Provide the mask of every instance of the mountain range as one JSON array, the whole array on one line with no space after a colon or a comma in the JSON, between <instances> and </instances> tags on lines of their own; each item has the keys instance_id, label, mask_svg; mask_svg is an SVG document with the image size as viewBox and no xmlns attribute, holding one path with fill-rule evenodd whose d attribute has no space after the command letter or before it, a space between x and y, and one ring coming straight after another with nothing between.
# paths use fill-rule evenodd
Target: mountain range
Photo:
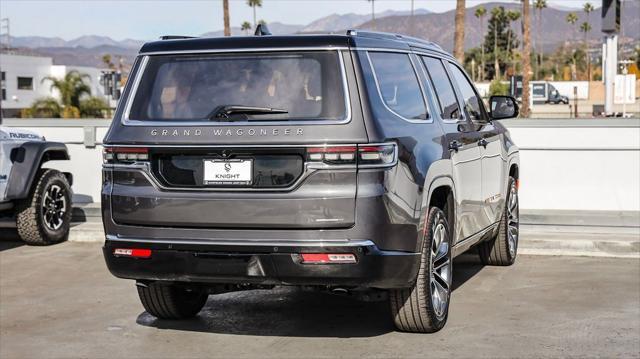
<instances>
[{"instance_id":1,"label":"mountain range","mask_svg":"<svg viewBox=\"0 0 640 359\"><path fill-rule=\"evenodd\" d=\"M412 20L409 11L388 11L377 13L375 22L371 21L371 14L331 14L304 25L287 24L274 22L268 24L270 31L274 34L317 33L342 33L347 29L355 28L406 34L430 40L439 44L449 52L453 46L454 24L454 10L441 13L434 13L424 9L417 9ZM52 56L55 64L94 66L102 66L102 55L109 54L113 57L121 57L125 63L131 64L139 48L146 41L133 39L115 40L107 36L88 35L70 40L65 40L59 37L27 36L11 37L11 46L16 52ZM543 11L540 26L539 40L547 52L565 41L582 41L583 35L578 30L580 24L587 20L587 15L579 9L552 5ZM640 39L640 1L626 1L622 13L623 35L635 39ZM477 6L466 8L465 19L465 48L477 47L482 41L485 31L480 31L481 25L480 20L473 15ZM601 39L600 8L591 14L589 21L593 30L587 35L590 40ZM484 22L485 29L493 7L503 6L507 9L520 10L520 5L513 3L493 2L482 4L488 10ZM575 12L581 19L573 27L564 20L569 12ZM536 12L532 10L532 35L536 35L538 26ZM216 30L199 35L207 37L222 36L223 30ZM239 27L231 27L232 35L246 35ZM518 34L521 25L519 21L511 25ZM1 43L7 44L5 36Z\"/></svg>"}]
</instances>

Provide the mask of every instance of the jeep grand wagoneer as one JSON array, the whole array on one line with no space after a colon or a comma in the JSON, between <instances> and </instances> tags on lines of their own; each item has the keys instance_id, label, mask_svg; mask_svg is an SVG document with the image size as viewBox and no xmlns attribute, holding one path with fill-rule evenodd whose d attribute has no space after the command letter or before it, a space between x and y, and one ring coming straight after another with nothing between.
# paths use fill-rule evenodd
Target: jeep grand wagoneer
<instances>
[{"instance_id":1,"label":"jeep grand wagoneer","mask_svg":"<svg viewBox=\"0 0 640 359\"><path fill-rule=\"evenodd\" d=\"M505 128L496 119L518 116L517 104L511 97L492 97L487 109L471 81L457 61L434 43L393 34L350 31L344 35L264 36L214 38L169 38L143 45L105 140L102 195L106 264L115 276L136 280L139 296L147 312L159 318L187 318L200 312L210 294L283 285L356 293L363 290L387 293L392 317L400 331L431 332L441 329L447 320L452 283L452 258L475 245L484 264L509 265L515 261L518 242L518 151Z\"/></svg>"}]
</instances>

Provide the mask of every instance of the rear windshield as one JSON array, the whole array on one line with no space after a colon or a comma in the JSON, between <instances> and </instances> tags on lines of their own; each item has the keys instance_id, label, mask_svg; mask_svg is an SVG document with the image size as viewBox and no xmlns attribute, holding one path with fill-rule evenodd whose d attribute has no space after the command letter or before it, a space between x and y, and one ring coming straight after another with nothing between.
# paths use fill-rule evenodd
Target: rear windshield
<instances>
[{"instance_id":1,"label":"rear windshield","mask_svg":"<svg viewBox=\"0 0 640 359\"><path fill-rule=\"evenodd\" d=\"M248 120L343 120L346 113L341 65L337 51L304 52L200 55L172 55L150 56L145 67L129 113L129 119L142 121L155 120L208 120L214 110L223 106L242 106L272 108L286 111L286 113L237 114L229 116L232 121L237 115Z\"/></svg>"}]
</instances>

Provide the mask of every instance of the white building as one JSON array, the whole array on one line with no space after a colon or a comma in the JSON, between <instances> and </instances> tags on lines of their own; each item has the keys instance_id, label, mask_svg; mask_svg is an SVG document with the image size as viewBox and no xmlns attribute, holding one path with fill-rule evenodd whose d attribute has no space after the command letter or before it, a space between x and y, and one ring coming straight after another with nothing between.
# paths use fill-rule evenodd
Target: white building
<instances>
[{"instance_id":1,"label":"white building","mask_svg":"<svg viewBox=\"0 0 640 359\"><path fill-rule=\"evenodd\" d=\"M3 117L16 117L20 110L31 106L36 99L52 96L59 99L59 93L51 88L51 82L44 79L48 76L62 78L69 72L75 70L90 76L85 80L90 87L92 95L109 99L104 92L104 87L100 83L103 69L91 67L59 65L53 65L53 59L48 57L20 55L0 53L1 95L1 106ZM115 101L111 101L111 106L115 108Z\"/></svg>"}]
</instances>

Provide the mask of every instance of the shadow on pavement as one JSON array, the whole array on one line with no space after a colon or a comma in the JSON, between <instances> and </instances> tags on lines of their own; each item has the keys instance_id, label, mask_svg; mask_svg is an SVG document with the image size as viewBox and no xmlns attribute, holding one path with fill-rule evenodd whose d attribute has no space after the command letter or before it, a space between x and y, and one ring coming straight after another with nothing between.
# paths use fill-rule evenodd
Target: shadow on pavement
<instances>
[{"instance_id":1,"label":"shadow on pavement","mask_svg":"<svg viewBox=\"0 0 640 359\"><path fill-rule=\"evenodd\" d=\"M22 242L18 235L17 230L13 229L0 229L0 251L8 250L14 248L19 247L24 245L24 242Z\"/></svg>"},{"instance_id":2,"label":"shadow on pavement","mask_svg":"<svg viewBox=\"0 0 640 359\"><path fill-rule=\"evenodd\" d=\"M395 330L387 302L362 302L349 297L334 295L321 292L307 292L294 287L278 287L272 290L255 290L214 295L210 296L206 306L196 318L187 320L160 320L143 311L135 321L140 325L162 329L241 335L299 337L329 337L346 338L379 336ZM474 254L470 253L459 257L454 261L453 286L454 291L481 271L483 266Z\"/></svg>"},{"instance_id":3,"label":"shadow on pavement","mask_svg":"<svg viewBox=\"0 0 640 359\"><path fill-rule=\"evenodd\" d=\"M475 249L471 249L471 250L461 255L454 260L453 267L453 276L452 291L455 291L476 275L484 268Z\"/></svg>"}]
</instances>

